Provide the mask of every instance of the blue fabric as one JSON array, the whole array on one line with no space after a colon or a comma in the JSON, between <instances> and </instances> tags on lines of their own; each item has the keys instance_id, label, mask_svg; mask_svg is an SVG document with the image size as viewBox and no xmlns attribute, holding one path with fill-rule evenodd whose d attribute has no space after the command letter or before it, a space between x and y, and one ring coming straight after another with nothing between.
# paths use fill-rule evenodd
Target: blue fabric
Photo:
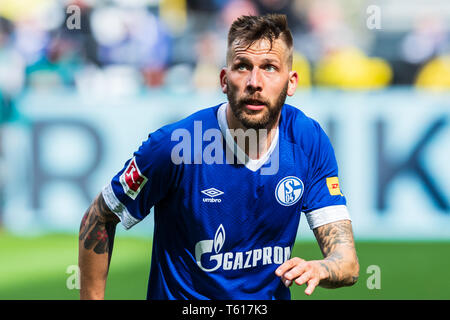
<instances>
[{"instance_id":1,"label":"blue fabric","mask_svg":"<svg viewBox=\"0 0 450 320\"><path fill-rule=\"evenodd\" d=\"M296 237L301 212L308 212L328 206L346 204L345 196L341 195L331 195L326 183L326 178L338 176L337 164L330 141L317 122L306 116L298 108L285 104L280 117L278 146L264 166L255 172L242 164L226 163L225 141L220 141L222 147L224 164L194 164L212 141L198 141L199 123L203 133L209 129L219 129L217 114L218 106L202 110L176 123L163 127L150 135L124 167L112 180L112 187L116 197L136 219L143 219L154 205L155 226L150 276L148 286L148 299L290 299L290 293L274 272L279 265L288 259ZM190 133L190 150L181 153L185 158L185 163L175 164L173 160L173 150L179 150L181 133ZM131 173L134 166L138 167L141 175L134 173L134 185L127 179L134 191L147 179L137 194L133 191L128 195L120 177L126 172ZM275 163L278 158L278 170L272 175L261 174L262 169ZM129 165L134 158L135 165Z\"/></svg>"}]
</instances>

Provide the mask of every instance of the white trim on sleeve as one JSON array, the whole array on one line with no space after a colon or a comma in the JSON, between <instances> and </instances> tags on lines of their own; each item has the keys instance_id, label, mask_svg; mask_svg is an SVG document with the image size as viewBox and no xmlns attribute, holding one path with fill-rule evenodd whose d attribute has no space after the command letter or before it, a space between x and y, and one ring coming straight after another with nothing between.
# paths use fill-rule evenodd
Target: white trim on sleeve
<instances>
[{"instance_id":1,"label":"white trim on sleeve","mask_svg":"<svg viewBox=\"0 0 450 320\"><path fill-rule=\"evenodd\" d=\"M125 205L124 205L118 200L113 191L111 184L109 183L103 188L102 193L104 199L106 203L110 210L118 216L122 224L127 230L142 220L134 218L129 212Z\"/></svg>"},{"instance_id":2,"label":"white trim on sleeve","mask_svg":"<svg viewBox=\"0 0 450 320\"><path fill-rule=\"evenodd\" d=\"M311 230L312 230L323 225L341 220L351 220L349 212L346 205L335 205L331 206L324 207L304 214L306 217Z\"/></svg>"}]
</instances>

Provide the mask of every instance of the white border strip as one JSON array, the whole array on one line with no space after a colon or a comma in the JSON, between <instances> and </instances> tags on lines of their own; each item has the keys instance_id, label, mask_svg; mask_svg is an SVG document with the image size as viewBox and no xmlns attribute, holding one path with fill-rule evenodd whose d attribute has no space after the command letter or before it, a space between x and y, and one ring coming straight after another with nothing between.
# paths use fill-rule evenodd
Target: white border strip
<instances>
[{"instance_id":1,"label":"white border strip","mask_svg":"<svg viewBox=\"0 0 450 320\"><path fill-rule=\"evenodd\" d=\"M312 230L323 225L341 220L351 220L349 212L346 205L335 205L333 206L329 206L318 209L305 214L306 217L311 230Z\"/></svg>"},{"instance_id":2,"label":"white border strip","mask_svg":"<svg viewBox=\"0 0 450 320\"><path fill-rule=\"evenodd\" d=\"M113 191L111 184L109 183L103 188L102 193L105 202L112 212L116 214L119 218L122 224L127 230L136 224L141 221L135 218L131 215L126 207L118 200Z\"/></svg>"}]
</instances>

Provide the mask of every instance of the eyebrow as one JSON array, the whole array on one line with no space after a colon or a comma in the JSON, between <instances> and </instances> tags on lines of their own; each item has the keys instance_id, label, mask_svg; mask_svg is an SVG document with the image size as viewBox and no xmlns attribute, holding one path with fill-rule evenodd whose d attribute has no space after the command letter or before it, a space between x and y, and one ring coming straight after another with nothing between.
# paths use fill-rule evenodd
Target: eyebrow
<instances>
[{"instance_id":1,"label":"eyebrow","mask_svg":"<svg viewBox=\"0 0 450 320\"><path fill-rule=\"evenodd\" d=\"M266 64L270 64L275 63L275 64L279 63L279 61L275 59L272 59L266 58L262 61Z\"/></svg>"},{"instance_id":2,"label":"eyebrow","mask_svg":"<svg viewBox=\"0 0 450 320\"><path fill-rule=\"evenodd\" d=\"M249 64L252 64L250 60L248 58L244 57L237 57L233 60ZM263 64L275 64L279 63L279 61L274 59L266 58L264 59L263 60Z\"/></svg>"}]
</instances>

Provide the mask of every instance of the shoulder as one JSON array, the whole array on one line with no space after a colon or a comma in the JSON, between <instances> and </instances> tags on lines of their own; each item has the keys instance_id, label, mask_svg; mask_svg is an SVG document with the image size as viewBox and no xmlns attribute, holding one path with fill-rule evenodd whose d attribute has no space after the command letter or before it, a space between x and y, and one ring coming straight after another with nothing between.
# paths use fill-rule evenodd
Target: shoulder
<instances>
[{"instance_id":1,"label":"shoulder","mask_svg":"<svg viewBox=\"0 0 450 320\"><path fill-rule=\"evenodd\" d=\"M306 154L311 154L315 145L320 144L321 140L328 138L318 121L308 116L298 108L289 104L285 104L283 108L281 126L286 139L292 143L297 145L304 150Z\"/></svg>"}]
</instances>

